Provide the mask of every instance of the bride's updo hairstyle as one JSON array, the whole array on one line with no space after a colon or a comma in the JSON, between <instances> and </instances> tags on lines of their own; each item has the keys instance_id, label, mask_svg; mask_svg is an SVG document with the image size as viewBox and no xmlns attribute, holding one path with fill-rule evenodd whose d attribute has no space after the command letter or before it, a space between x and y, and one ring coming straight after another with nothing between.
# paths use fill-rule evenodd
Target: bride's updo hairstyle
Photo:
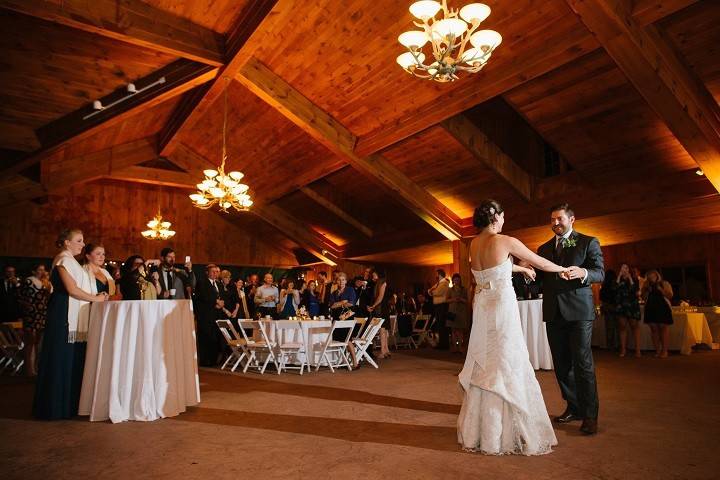
<instances>
[{"instance_id":1,"label":"bride's updo hairstyle","mask_svg":"<svg viewBox=\"0 0 720 480\"><path fill-rule=\"evenodd\" d=\"M481 203L474 211L473 220L473 225L478 228L482 229L495 222L495 215L504 212L502 207L496 200L488 199Z\"/></svg>"}]
</instances>

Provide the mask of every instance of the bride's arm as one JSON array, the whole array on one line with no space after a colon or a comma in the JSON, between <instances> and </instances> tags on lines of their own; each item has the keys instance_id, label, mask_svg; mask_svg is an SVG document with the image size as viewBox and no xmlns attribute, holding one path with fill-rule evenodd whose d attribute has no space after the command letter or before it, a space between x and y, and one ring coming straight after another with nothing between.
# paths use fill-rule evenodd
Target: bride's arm
<instances>
[{"instance_id":1,"label":"bride's arm","mask_svg":"<svg viewBox=\"0 0 720 480\"><path fill-rule=\"evenodd\" d=\"M534 281L536 277L536 273L534 269L523 267L519 265L513 263L512 268L512 272L518 272L522 273L525 277L530 279Z\"/></svg>"},{"instance_id":2,"label":"bride's arm","mask_svg":"<svg viewBox=\"0 0 720 480\"><path fill-rule=\"evenodd\" d=\"M510 254L514 257L526 261L535 267L546 272L559 273L565 272L567 268L558 265L536 254L529 249L519 240L513 237L506 237Z\"/></svg>"}]
</instances>

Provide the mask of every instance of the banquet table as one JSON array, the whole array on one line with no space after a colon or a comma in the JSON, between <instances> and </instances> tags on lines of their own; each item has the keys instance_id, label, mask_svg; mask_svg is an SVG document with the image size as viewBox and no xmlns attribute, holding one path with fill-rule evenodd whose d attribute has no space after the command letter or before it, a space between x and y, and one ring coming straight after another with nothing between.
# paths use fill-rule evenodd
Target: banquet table
<instances>
[{"instance_id":1,"label":"banquet table","mask_svg":"<svg viewBox=\"0 0 720 480\"><path fill-rule=\"evenodd\" d=\"M312 352L308 363L315 366L320 359L323 346L327 339L332 326L332 320L299 320L302 329L306 352ZM275 324L273 320L263 320L266 327L266 332L271 341L276 341L276 335ZM285 340L287 342L296 342L302 340L296 337L298 331L288 331ZM302 354L298 354L290 359L288 363L295 364L299 364L306 360L306 356ZM328 355L334 360L332 354Z\"/></svg>"},{"instance_id":2,"label":"banquet table","mask_svg":"<svg viewBox=\"0 0 720 480\"><path fill-rule=\"evenodd\" d=\"M705 344L712 347L713 338L705 314L701 312L686 312L673 309L673 323L669 329L669 350L678 351L684 355L692 354L692 347L698 344ZM604 315L600 315L594 323L592 345L594 346L607 347ZM640 350L655 350L650 329L641 319L640 326ZM628 328L628 349L634 349L634 341L632 333Z\"/></svg>"},{"instance_id":3,"label":"banquet table","mask_svg":"<svg viewBox=\"0 0 720 480\"><path fill-rule=\"evenodd\" d=\"M531 363L534 369L552 370L553 366L551 353L547 337L546 327L543 321L542 306L542 299L536 299L534 300L524 300L518 301L522 330L527 346Z\"/></svg>"},{"instance_id":4,"label":"banquet table","mask_svg":"<svg viewBox=\"0 0 720 480\"><path fill-rule=\"evenodd\" d=\"M90 421L101 421L109 419L114 423L130 420L147 421L179 415L189 406L198 404L200 400L194 321L191 300L144 300L140 301L111 301L91 304L90 320L85 367L80 400L79 415L90 415Z\"/></svg>"},{"instance_id":5,"label":"banquet table","mask_svg":"<svg viewBox=\"0 0 720 480\"><path fill-rule=\"evenodd\" d=\"M716 344L720 342L720 307L716 306L709 307L697 307L697 312L704 313L708 323L713 340Z\"/></svg>"}]
</instances>

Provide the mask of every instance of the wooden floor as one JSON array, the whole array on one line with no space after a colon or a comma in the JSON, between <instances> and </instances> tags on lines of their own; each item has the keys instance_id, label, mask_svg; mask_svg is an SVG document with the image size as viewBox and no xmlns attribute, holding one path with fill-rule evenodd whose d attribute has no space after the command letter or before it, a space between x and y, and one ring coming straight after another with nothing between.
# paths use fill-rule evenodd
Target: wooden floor
<instances>
[{"instance_id":1,"label":"wooden floor","mask_svg":"<svg viewBox=\"0 0 720 480\"><path fill-rule=\"evenodd\" d=\"M382 363L380 371L365 367L353 373L295 375L226 374L211 370L201 371L202 405L178 417L150 423L90 423L83 419L51 423L31 420L29 414L33 385L26 380L3 378L0 400L0 470L4 479L57 478L294 478L317 479L427 478L548 479L714 479L720 476L718 437L720 430L720 352L705 351L658 361L652 357L620 359L606 351L596 352L601 407L599 436L580 436L577 424L557 428L559 445L552 454L540 457L488 457L460 452L456 443L455 424L462 397L455 378L462 365L462 357L442 352L420 351L397 354ZM550 414L561 412L563 406L552 372L537 372Z\"/></svg>"}]
</instances>

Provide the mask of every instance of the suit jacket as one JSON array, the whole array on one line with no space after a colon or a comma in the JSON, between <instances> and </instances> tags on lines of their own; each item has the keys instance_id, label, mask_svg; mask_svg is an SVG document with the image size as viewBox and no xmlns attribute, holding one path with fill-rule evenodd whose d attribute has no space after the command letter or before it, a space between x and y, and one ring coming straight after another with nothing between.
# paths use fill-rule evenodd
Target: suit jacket
<instances>
[{"instance_id":1,"label":"suit jacket","mask_svg":"<svg viewBox=\"0 0 720 480\"><path fill-rule=\"evenodd\" d=\"M160 296L159 294L157 299L164 299L164 293L166 290L175 289L176 291L175 295L167 298L172 299L186 299L185 288L188 286L195 289L196 281L195 276L192 270L189 274L183 269L173 268L172 273L173 283L170 287L166 285L166 273L161 267L159 270L159 281L161 288Z\"/></svg>"},{"instance_id":2,"label":"suit jacket","mask_svg":"<svg viewBox=\"0 0 720 480\"><path fill-rule=\"evenodd\" d=\"M18 295L19 289L17 284L9 284L9 288L6 288L5 280L3 277L0 287L0 321L4 322L17 321L21 315L18 300Z\"/></svg>"},{"instance_id":3,"label":"suit jacket","mask_svg":"<svg viewBox=\"0 0 720 480\"><path fill-rule=\"evenodd\" d=\"M602 252L597 238L584 235L573 230L569 237L575 241L576 245L563 248L559 258L554 258L556 238L552 238L538 249L538 254L564 267L577 266L587 269L588 275L584 282L580 279L568 281L563 279L556 273L543 272L543 320L550 321L556 319L559 313L566 321L592 320L596 317L591 284L602 282L604 278L604 264Z\"/></svg>"},{"instance_id":4,"label":"suit jacket","mask_svg":"<svg viewBox=\"0 0 720 480\"><path fill-rule=\"evenodd\" d=\"M218 319L224 318L224 312L220 309L216 309L216 300L221 297L222 291L221 280L216 280L218 291L213 287L209 279L204 278L197 282L195 294L195 305L197 316L199 321L206 321L213 322Z\"/></svg>"}]
</instances>

